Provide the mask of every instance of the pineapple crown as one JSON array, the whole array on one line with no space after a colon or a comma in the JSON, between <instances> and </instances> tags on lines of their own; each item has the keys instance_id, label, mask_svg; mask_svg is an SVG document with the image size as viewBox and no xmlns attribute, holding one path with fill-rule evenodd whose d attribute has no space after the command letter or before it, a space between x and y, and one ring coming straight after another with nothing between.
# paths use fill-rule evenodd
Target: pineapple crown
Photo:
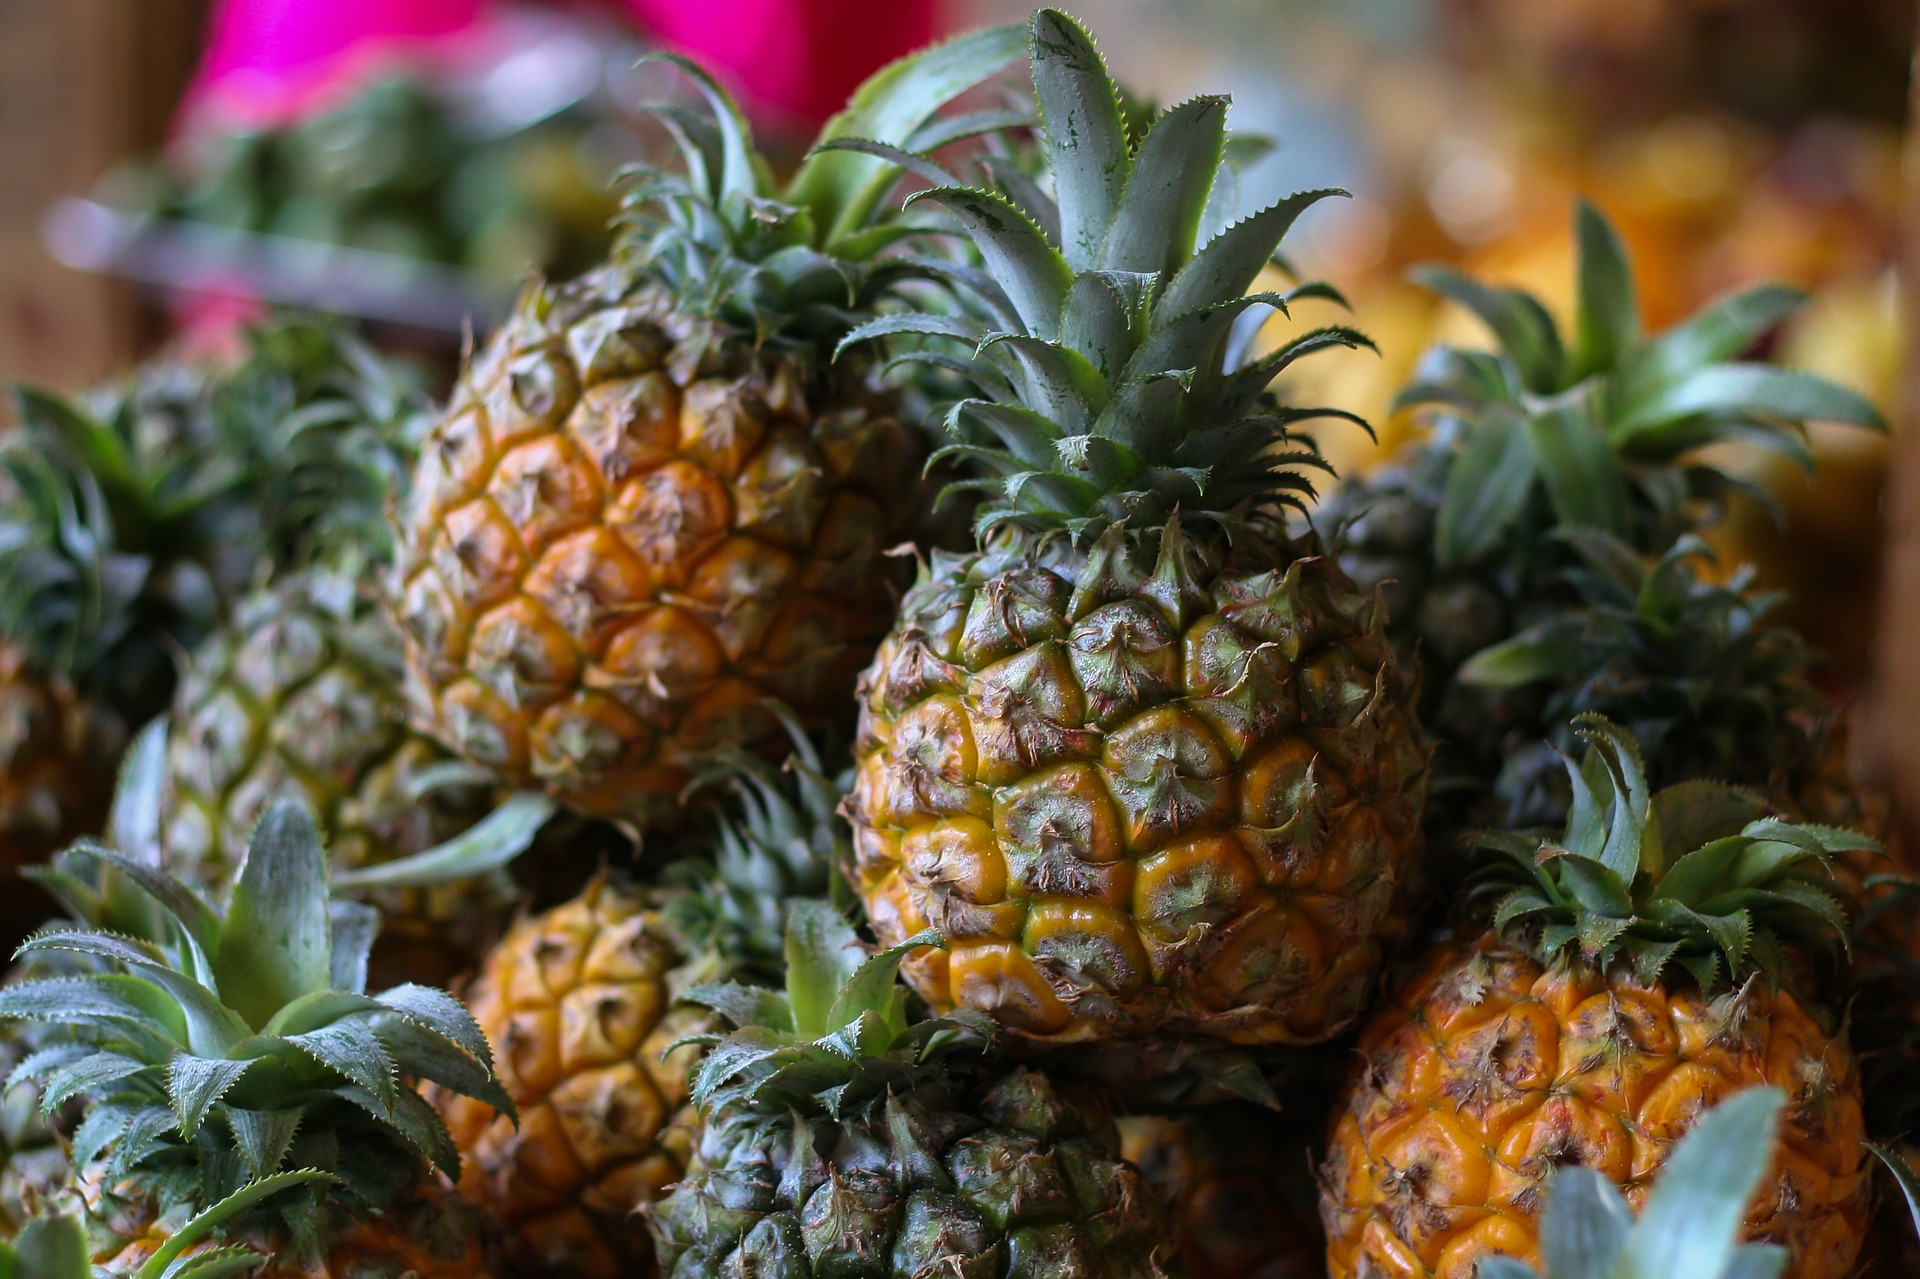
<instances>
[{"instance_id":1,"label":"pineapple crown","mask_svg":"<svg viewBox=\"0 0 1920 1279\"><path fill-rule=\"evenodd\" d=\"M247 331L247 355L216 384L211 406L218 445L236 464L272 562L278 567L303 564L348 547L364 558L384 559L392 553L392 536L385 514L389 499L405 493L418 449L432 423L431 402L407 372L340 325L320 320L283 317Z\"/></svg>"},{"instance_id":2,"label":"pineapple crown","mask_svg":"<svg viewBox=\"0 0 1920 1279\"><path fill-rule=\"evenodd\" d=\"M1716 497L1737 489L1765 501L1765 494L1700 461L1676 467L1681 458L1708 444L1737 440L1775 450L1812 469L1804 424L1816 419L1886 430L1885 422L1870 401L1820 377L1738 358L1782 323L1804 300L1800 292L1769 284L1725 297L1659 335L1644 337L1629 263L1619 236L1596 208L1582 200L1575 217L1578 259L1575 327L1564 338L1543 303L1523 290L1487 286L1444 267L1423 267L1415 278L1480 317L1497 339L1492 352L1437 347L1395 405L1434 405L1465 430L1437 517L1436 554L1443 567L1473 564L1509 541L1515 525L1542 496L1559 526L1596 529L1657 552L1684 528L1681 509L1689 498Z\"/></svg>"},{"instance_id":3,"label":"pineapple crown","mask_svg":"<svg viewBox=\"0 0 1920 1279\"><path fill-rule=\"evenodd\" d=\"M330 325L287 317L249 330L247 355L227 372L148 369L129 389L82 404L24 387L15 392L24 429L0 446L0 636L24 647L37 668L67 676L139 715L158 709L150 690L169 682L175 648L191 648L214 623L223 604L253 582L263 561L276 566L299 563L341 543L379 553L385 544L384 504L407 468L414 441L425 422L424 403L364 345Z\"/></svg>"},{"instance_id":4,"label":"pineapple crown","mask_svg":"<svg viewBox=\"0 0 1920 1279\"><path fill-rule=\"evenodd\" d=\"M793 748L783 768L776 770L758 757L739 752L696 780L695 787L723 784L734 792L737 805L713 818L709 855L684 859L668 867L668 880L687 890L671 898L665 910L676 929L696 948L715 951L731 970L757 980L778 981L785 964L784 940L790 906L795 900L824 900L841 881L833 872L851 858L851 836L838 804L851 787L851 773L828 777L818 750L786 707L770 704L785 725Z\"/></svg>"},{"instance_id":5,"label":"pineapple crown","mask_svg":"<svg viewBox=\"0 0 1920 1279\"><path fill-rule=\"evenodd\" d=\"M304 806L285 801L261 818L224 913L151 864L87 843L62 854L54 873L39 877L80 919L107 920L120 928L56 925L29 938L19 953L61 952L81 956L94 967L77 975L20 980L0 990L0 1017L44 1023L38 1049L19 1063L10 1081L37 1081L45 1114L78 1097L84 1113L71 1144L76 1167L102 1160L109 1187L130 1179L168 1207L206 1208L249 1181L305 1165L336 1174L327 1197L368 1211L385 1207L418 1186L426 1160L457 1177L459 1153L433 1109L407 1080L429 1080L513 1114L512 1102L495 1079L487 1040L465 1008L444 992L406 984L373 996L364 992L367 958L378 920L369 908L330 900L320 834ZM318 1191L284 1217L297 1247L321 1251Z\"/></svg>"},{"instance_id":6,"label":"pineapple crown","mask_svg":"<svg viewBox=\"0 0 1920 1279\"><path fill-rule=\"evenodd\" d=\"M1778 1245L1740 1243L1745 1210L1767 1172L1785 1094L1776 1088L1743 1090L1707 1112L1673 1150L1637 1220L1621 1192L1598 1170L1578 1167L1559 1168L1549 1184L1541 1221L1540 1246L1545 1269L1541 1272L1511 1257L1489 1256L1477 1262L1479 1279L1774 1279L1784 1271L1791 1256Z\"/></svg>"},{"instance_id":7,"label":"pineapple crown","mask_svg":"<svg viewBox=\"0 0 1920 1279\"><path fill-rule=\"evenodd\" d=\"M153 638L164 635L187 647L207 632L217 615L226 578L240 566L222 556L224 546L242 542L240 513L224 500L237 483L230 460L215 451L207 439L186 434L199 425L148 417L130 395L101 417L49 394L22 388L14 393L24 429L0 443L0 635L24 651L38 670L74 677L91 691L95 673L109 675L113 691L130 693L139 713L159 709L142 687L166 682L172 658Z\"/></svg>"},{"instance_id":8,"label":"pineapple crown","mask_svg":"<svg viewBox=\"0 0 1920 1279\"><path fill-rule=\"evenodd\" d=\"M1036 1073L1012 1071L977 1094L978 1072L949 1072L948 1061L961 1048L978 1048L991 1024L977 1015L909 1022L897 971L902 951L934 941L931 933L871 955L847 922L826 902L801 900L788 912L788 982L784 993L736 985L701 987L687 993L739 1027L730 1035L705 1037L713 1046L694 1073L692 1095L703 1116L696 1168L674 1192L647 1209L663 1269L675 1273L852 1274L889 1255L898 1273L931 1274L963 1255L1004 1269L1008 1245L999 1238L1039 1216L1029 1205L1064 1205L1068 1192L1056 1170L1068 1164L1077 1203L1091 1223L1080 1242L1150 1253L1159 1223L1151 1211L1133 1212L1142 1189L1072 1138L1086 1134L1093 1119ZM766 1211L782 1203L798 1211Z\"/></svg>"},{"instance_id":9,"label":"pineapple crown","mask_svg":"<svg viewBox=\"0 0 1920 1279\"><path fill-rule=\"evenodd\" d=\"M1133 145L1115 86L1085 29L1064 13L1043 9L1031 19L1031 70L1043 121L1041 139L1055 193L997 170L994 188L971 187L924 158L887 150L895 162L934 185L910 198L942 206L965 231L983 266L950 266L947 275L980 316L926 312L877 317L850 332L841 345L898 335L961 341L973 349L968 361L913 349L894 359L940 363L970 378L979 395L953 403L944 420L957 441L935 456L971 458L990 476L949 486L987 492L975 529L982 539L1002 524L1086 542L1119 523L1150 537L1179 510L1191 526L1215 525L1228 531L1302 505L1324 461L1289 429L1303 419L1352 416L1339 410L1282 407L1267 392L1272 380L1302 356L1331 347L1371 345L1361 334L1339 326L1316 329L1256 358L1248 356L1262 317L1302 299L1340 296L1323 283L1248 294L1296 218L1331 190L1295 194L1207 237L1205 230L1224 221L1232 184L1219 180L1228 144L1225 97L1201 96L1159 113Z\"/></svg>"},{"instance_id":10,"label":"pineapple crown","mask_svg":"<svg viewBox=\"0 0 1920 1279\"><path fill-rule=\"evenodd\" d=\"M897 979L901 958L917 947L941 944L937 932L925 931L891 948L872 954L843 916L827 901L800 899L789 904L785 939L786 979L784 991L733 983L703 985L686 990L681 999L708 1007L737 1027L730 1035L702 1035L688 1041L712 1045L692 1078L692 1101L710 1121L737 1127L785 1127L801 1116L855 1117L866 1115L890 1098L942 1077L942 1059L992 1035L988 1020L965 1012L913 1022L907 1018L907 992Z\"/></svg>"},{"instance_id":11,"label":"pineapple crown","mask_svg":"<svg viewBox=\"0 0 1920 1279\"><path fill-rule=\"evenodd\" d=\"M1564 529L1555 535L1577 558L1561 575L1578 601L1468 660L1457 675L1463 684L1497 691L1544 685L1547 691L1537 730L1557 748L1572 749L1571 717L1578 711L1598 712L1635 733L1658 775L1671 778L1717 776L1763 786L1782 780L1771 773L1792 766L1809 748L1804 724L1819 720L1825 704L1806 676L1812 657L1797 631L1764 622L1781 597L1755 589L1750 566L1720 581L1711 573L1712 551L1694 535L1685 535L1659 558L1642 557L1617 538L1589 529ZM1519 772L1546 772L1545 742L1537 753L1516 757ZM1503 790L1545 779L1503 777Z\"/></svg>"},{"instance_id":12,"label":"pineapple crown","mask_svg":"<svg viewBox=\"0 0 1920 1279\"><path fill-rule=\"evenodd\" d=\"M1822 954L1846 947L1847 925L1842 909L1813 879L1838 853L1880 849L1873 839L1837 828L1788 823L1770 816L1758 795L1723 783L1693 780L1651 792L1638 744L1629 732L1591 713L1575 721L1589 748L1581 765L1566 762L1574 800L1565 831L1558 839L1539 839L1501 831L1482 834L1479 845L1497 855L1481 876L1480 891L1500 894L1492 923L1502 933L1525 936L1542 959L1577 961L1601 972L1621 964L1640 983L1653 986L1676 963L1704 992L1760 974L1777 982L1788 967L1788 943Z\"/></svg>"},{"instance_id":13,"label":"pineapple crown","mask_svg":"<svg viewBox=\"0 0 1920 1279\"><path fill-rule=\"evenodd\" d=\"M823 129L813 152L785 185L776 184L739 107L711 75L690 60L666 53L650 56L685 73L707 106L705 115L665 104L652 110L681 153L678 172L646 164L626 170L621 251L626 259L670 285L684 309L726 321L762 341L781 336L814 343L839 337L873 304L876 287L889 277L874 267L881 252L922 230L882 206L899 173L871 149L934 149L980 132L1020 123L1023 118L1002 111L934 118L939 108L997 73L1019 56L1019 30L1005 26L971 33L902 58L872 75Z\"/></svg>"}]
</instances>

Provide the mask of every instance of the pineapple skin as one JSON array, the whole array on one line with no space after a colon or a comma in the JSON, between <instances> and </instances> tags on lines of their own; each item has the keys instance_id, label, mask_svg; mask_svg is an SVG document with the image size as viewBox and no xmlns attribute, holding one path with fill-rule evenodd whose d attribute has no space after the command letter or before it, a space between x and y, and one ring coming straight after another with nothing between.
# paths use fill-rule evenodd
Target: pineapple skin
<instances>
[{"instance_id":1,"label":"pineapple skin","mask_svg":"<svg viewBox=\"0 0 1920 1279\"><path fill-rule=\"evenodd\" d=\"M497 1075L521 1114L518 1127L480 1102L442 1090L428 1090L462 1153L462 1194L503 1226L507 1260L521 1270L602 1279L652 1271L652 1244L632 1213L682 1178L692 1146L687 1078L694 1048L681 1048L662 1060L667 1046L701 1026L704 1011L672 1007L678 991L691 977L658 914L641 895L598 877L574 900L518 922L493 949L465 999L495 1050Z\"/></svg>"},{"instance_id":2,"label":"pineapple skin","mask_svg":"<svg viewBox=\"0 0 1920 1279\"><path fill-rule=\"evenodd\" d=\"M1639 1208L1672 1147L1705 1110L1744 1087L1773 1084L1789 1096L1765 1194L1747 1215L1748 1237L1783 1244L1792 1252L1787 1279L1837 1279L1850 1274L1869 1221L1872 1198L1857 1064L1850 1050L1791 991L1769 989L1762 978L1714 999L1689 989L1644 986L1562 965L1552 969L1494 937L1438 945L1399 995L1376 1013L1359 1040L1360 1061L1335 1120L1321 1179L1321 1212L1328 1236L1327 1265L1332 1277L1469 1279L1479 1258L1496 1251L1539 1263L1538 1218L1547 1177L1561 1164L1576 1163L1602 1171Z\"/></svg>"},{"instance_id":3,"label":"pineapple skin","mask_svg":"<svg viewBox=\"0 0 1920 1279\"><path fill-rule=\"evenodd\" d=\"M170 869L220 896L231 885L258 819L279 798L299 798L311 805L328 835L328 858L337 868L354 869L417 853L458 833L486 814L487 796L468 786L449 786L416 796L411 781L449 757L437 744L408 729L398 646L377 608L350 577L322 570L290 576L239 601L228 624L195 652L171 710L163 841ZM432 887L380 890L371 897L382 910L383 928L373 962L380 976L442 984L477 960L505 924L514 900L510 885L499 875ZM401 970L421 958L430 965Z\"/></svg>"},{"instance_id":4,"label":"pineapple skin","mask_svg":"<svg viewBox=\"0 0 1920 1279\"><path fill-rule=\"evenodd\" d=\"M399 517L394 609L406 636L415 722L464 757L585 813L642 827L675 819L680 790L727 749L785 740L763 699L778 697L812 727L838 713L890 616L894 579L883 553L908 529L924 444L899 418L897 401L847 361L822 369L777 343L762 344L676 310L665 286L610 267L558 288L536 288L469 365L424 450L409 504Z\"/></svg>"},{"instance_id":5,"label":"pineapple skin","mask_svg":"<svg viewBox=\"0 0 1920 1279\"><path fill-rule=\"evenodd\" d=\"M1121 1159L1110 1116L1097 1099L1060 1089L1038 1071L1016 1068L994 1080L943 1080L890 1093L885 1105L838 1120L796 1115L792 1132L708 1115L687 1178L647 1213L667 1279L704 1279L718 1275L776 1275L801 1279L870 1274L1006 1279L1042 1275L1068 1279L1171 1279L1164 1213L1138 1170Z\"/></svg>"},{"instance_id":6,"label":"pineapple skin","mask_svg":"<svg viewBox=\"0 0 1920 1279\"><path fill-rule=\"evenodd\" d=\"M1123 537L1085 554L1017 539L984 554L935 558L862 680L855 785L847 808L855 830L855 881L883 946L936 926L949 946L911 955L902 971L936 1010L979 1008L1032 1040L1069 1042L1173 1032L1247 1043L1316 1043L1359 1017L1386 949L1404 927L1418 853L1429 754L1374 603L1327 558L1247 549L1213 563L1174 528L1164 535L1157 564L1131 564Z\"/></svg>"}]
</instances>

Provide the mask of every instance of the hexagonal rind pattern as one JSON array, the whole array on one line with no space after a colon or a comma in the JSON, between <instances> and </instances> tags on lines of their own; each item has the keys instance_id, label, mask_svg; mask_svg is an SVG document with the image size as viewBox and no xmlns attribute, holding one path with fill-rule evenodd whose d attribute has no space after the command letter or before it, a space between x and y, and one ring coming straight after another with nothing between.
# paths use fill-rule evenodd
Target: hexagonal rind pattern
<instances>
[{"instance_id":1,"label":"hexagonal rind pattern","mask_svg":"<svg viewBox=\"0 0 1920 1279\"><path fill-rule=\"evenodd\" d=\"M674 313L663 290L605 270L578 283L533 293L472 362L424 450L409 503L399 517L401 553L393 604L408 641L410 699L419 723L458 752L518 785L542 787L576 810L644 825L672 817L678 792L721 751L779 735L762 699L775 696L812 721L837 712L889 615L893 574L882 554L908 522L920 450L887 398L855 373L809 367L799 355L717 332L711 322Z\"/></svg>"},{"instance_id":2,"label":"hexagonal rind pattern","mask_svg":"<svg viewBox=\"0 0 1920 1279\"><path fill-rule=\"evenodd\" d=\"M1186 579L1116 568L1109 548L1085 555L1019 550L934 562L863 678L853 816L859 885L878 936L890 945L931 924L949 945L911 957L905 971L934 1006L982 1008L1025 1035L1056 1041L1132 1036L1167 1030L1249 1043L1319 1041L1358 1016L1390 933L1399 927L1418 848L1428 753L1371 601L1325 559L1279 557L1257 567L1231 563Z\"/></svg>"},{"instance_id":3,"label":"hexagonal rind pattern","mask_svg":"<svg viewBox=\"0 0 1920 1279\"><path fill-rule=\"evenodd\" d=\"M1705 1110L1747 1086L1776 1085L1789 1096L1766 1188L1747 1214L1748 1236L1788 1247L1790 1279L1838 1279L1852 1273L1870 1211L1871 1187L1856 1062L1794 995L1759 982L1712 997L1687 988L1645 987L1564 965L1550 971L1520 949L1484 938L1438 948L1391 1004L1378 1011L1359 1042L1362 1061L1338 1114L1320 1185L1333 1279L1470 1279L1480 1258L1496 1251L1539 1263L1538 1219L1547 1180L1556 1167L1572 1163L1598 1170L1640 1207L1672 1148Z\"/></svg>"},{"instance_id":4,"label":"hexagonal rind pattern","mask_svg":"<svg viewBox=\"0 0 1920 1279\"><path fill-rule=\"evenodd\" d=\"M680 959L642 899L626 890L597 879L578 898L517 924L494 949L466 999L495 1052L497 1074L521 1113L518 1127L479 1101L442 1091L432 1095L462 1152L462 1193L501 1223L516 1266L599 1279L652 1271L651 1247L633 1212L682 1176L690 1152L686 1085L693 1049L684 1047L663 1062L661 1053L702 1019L699 1009L673 1008L672 970Z\"/></svg>"}]
</instances>

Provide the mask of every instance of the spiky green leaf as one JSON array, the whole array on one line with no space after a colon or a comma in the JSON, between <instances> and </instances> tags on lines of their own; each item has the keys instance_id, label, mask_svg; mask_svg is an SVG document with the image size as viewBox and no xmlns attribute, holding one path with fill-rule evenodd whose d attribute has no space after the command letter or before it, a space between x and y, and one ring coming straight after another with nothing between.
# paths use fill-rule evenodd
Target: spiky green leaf
<instances>
[{"instance_id":1,"label":"spiky green leaf","mask_svg":"<svg viewBox=\"0 0 1920 1279\"><path fill-rule=\"evenodd\" d=\"M1723 1273L1729 1263L1747 1205L1769 1168L1769 1153L1786 1097L1775 1088L1743 1091L1708 1112L1674 1151L1616 1265L1617 1275L1709 1276Z\"/></svg>"},{"instance_id":2,"label":"spiky green leaf","mask_svg":"<svg viewBox=\"0 0 1920 1279\"><path fill-rule=\"evenodd\" d=\"M1548 1226L1541 1234L1541 1252L1549 1274L1556 1279L1608 1279L1634 1222L1632 1211L1619 1191L1600 1173L1589 1168L1567 1167L1557 1170L1549 1183L1543 1217Z\"/></svg>"},{"instance_id":3,"label":"spiky green leaf","mask_svg":"<svg viewBox=\"0 0 1920 1279\"><path fill-rule=\"evenodd\" d=\"M1191 257L1226 140L1227 99L1206 95L1180 104L1158 117L1139 148L1098 263L1105 270L1150 273L1169 282Z\"/></svg>"},{"instance_id":4,"label":"spiky green leaf","mask_svg":"<svg viewBox=\"0 0 1920 1279\"><path fill-rule=\"evenodd\" d=\"M987 269L1006 294L1030 334L1050 340L1058 338L1064 300L1073 278L1072 270L1034 222L1003 195L992 191L964 187L927 189L913 195L912 201L926 200L946 208L959 221L979 249Z\"/></svg>"},{"instance_id":5,"label":"spiky green leaf","mask_svg":"<svg viewBox=\"0 0 1920 1279\"><path fill-rule=\"evenodd\" d=\"M1596 208L1582 199L1575 214L1578 261L1575 338L1568 378L1569 384L1596 373L1612 372L1637 345L1640 338L1640 317L1629 263L1617 232Z\"/></svg>"},{"instance_id":6,"label":"spiky green leaf","mask_svg":"<svg viewBox=\"0 0 1920 1279\"><path fill-rule=\"evenodd\" d=\"M262 1027L284 1006L303 995L327 989L330 976L331 931L328 908L327 868L319 832L310 811L297 802L280 802L266 811L249 841L248 853L232 891L218 956L213 958L221 995L251 1026Z\"/></svg>"},{"instance_id":7,"label":"spiky green leaf","mask_svg":"<svg viewBox=\"0 0 1920 1279\"><path fill-rule=\"evenodd\" d=\"M1030 25L1031 71L1043 122L1042 139L1056 185L1061 218L1061 247L1068 265L1078 273L1102 266L1101 255L1120 205L1130 167L1129 147L1115 86L1085 29L1071 15L1045 8L1033 14Z\"/></svg>"},{"instance_id":8,"label":"spiky green leaf","mask_svg":"<svg viewBox=\"0 0 1920 1279\"><path fill-rule=\"evenodd\" d=\"M1502 541L1523 511L1537 471L1531 432L1516 414L1496 411L1483 419L1450 469L1436 529L1436 552L1442 567L1462 567L1480 560Z\"/></svg>"}]
</instances>

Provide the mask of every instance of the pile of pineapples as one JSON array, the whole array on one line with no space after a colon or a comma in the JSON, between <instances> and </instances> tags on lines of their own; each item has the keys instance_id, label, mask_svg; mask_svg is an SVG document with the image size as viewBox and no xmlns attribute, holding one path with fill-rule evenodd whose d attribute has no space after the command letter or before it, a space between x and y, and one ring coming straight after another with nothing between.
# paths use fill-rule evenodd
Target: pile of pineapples
<instances>
[{"instance_id":1,"label":"pile of pineapples","mask_svg":"<svg viewBox=\"0 0 1920 1279\"><path fill-rule=\"evenodd\" d=\"M1874 1179L1868 1138L1899 1139L1920 1056L1913 893L1883 849L1885 806L1854 783L1806 646L1702 539L1738 487L1707 450L1738 439L1801 455L1808 420L1882 426L1857 395L1745 357L1798 301L1760 287L1649 337L1616 236L1583 207L1577 316L1563 327L1532 296L1437 272L1427 282L1485 322L1493 347L1434 350L1405 394L1432 428L1364 482L1338 488L1300 423L1353 415L1284 398L1290 365L1367 338L1338 324L1267 335L1339 294L1288 274L1280 241L1321 191L1240 216L1223 97L1132 109L1073 19L1050 10L891 65L860 90L791 179L776 183L733 102L690 63L697 106L659 110L678 162L629 174L614 258L572 283L533 285L437 408L352 336L307 320L274 321L230 367L159 367L84 401L22 391L19 430L0 444L0 856L28 877L5 896L19 952L4 989L0 1276L613 1279L1413 1276L1830 1279L1916 1264L1894 1177ZM972 511L971 537L942 534L940 498Z\"/></svg>"}]
</instances>

